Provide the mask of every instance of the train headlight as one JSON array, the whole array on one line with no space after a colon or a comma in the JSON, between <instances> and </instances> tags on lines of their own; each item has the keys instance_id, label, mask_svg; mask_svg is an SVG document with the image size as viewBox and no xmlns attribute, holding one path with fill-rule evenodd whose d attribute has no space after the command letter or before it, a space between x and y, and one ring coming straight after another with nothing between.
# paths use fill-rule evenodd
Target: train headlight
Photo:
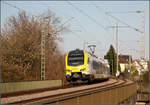
<instances>
[{"instance_id":1,"label":"train headlight","mask_svg":"<svg viewBox=\"0 0 150 105\"><path fill-rule=\"evenodd\" d=\"M85 69L86 68L82 69L79 71L84 71Z\"/></svg>"},{"instance_id":2,"label":"train headlight","mask_svg":"<svg viewBox=\"0 0 150 105\"><path fill-rule=\"evenodd\" d=\"M66 70L67 72L71 72L71 70Z\"/></svg>"}]
</instances>

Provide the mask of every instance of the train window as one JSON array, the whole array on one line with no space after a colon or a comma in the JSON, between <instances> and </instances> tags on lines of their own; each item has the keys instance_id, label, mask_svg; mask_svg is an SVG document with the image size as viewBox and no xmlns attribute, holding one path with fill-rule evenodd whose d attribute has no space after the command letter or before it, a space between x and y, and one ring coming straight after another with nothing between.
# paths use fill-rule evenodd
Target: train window
<instances>
[{"instance_id":1,"label":"train window","mask_svg":"<svg viewBox=\"0 0 150 105\"><path fill-rule=\"evenodd\" d=\"M68 65L70 66L74 66L83 65L84 63L84 56L83 52L77 52L79 53L72 52L70 54L69 52L68 59Z\"/></svg>"},{"instance_id":2,"label":"train window","mask_svg":"<svg viewBox=\"0 0 150 105\"><path fill-rule=\"evenodd\" d=\"M88 63L90 63L90 58L88 58Z\"/></svg>"},{"instance_id":3,"label":"train window","mask_svg":"<svg viewBox=\"0 0 150 105\"><path fill-rule=\"evenodd\" d=\"M99 69L99 63L95 61L93 61L93 69Z\"/></svg>"},{"instance_id":4,"label":"train window","mask_svg":"<svg viewBox=\"0 0 150 105\"><path fill-rule=\"evenodd\" d=\"M102 63L99 64L100 68L102 68Z\"/></svg>"}]
</instances>

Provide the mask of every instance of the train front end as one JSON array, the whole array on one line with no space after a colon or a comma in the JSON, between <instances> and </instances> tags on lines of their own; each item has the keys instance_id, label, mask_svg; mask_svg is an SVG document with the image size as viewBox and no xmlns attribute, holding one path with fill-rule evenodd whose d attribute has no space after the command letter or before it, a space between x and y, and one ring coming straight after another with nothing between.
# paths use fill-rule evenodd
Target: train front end
<instances>
[{"instance_id":1,"label":"train front end","mask_svg":"<svg viewBox=\"0 0 150 105\"><path fill-rule=\"evenodd\" d=\"M71 50L68 54L67 52L65 60L66 66L66 80L70 82L72 81L83 80L87 80L89 75L88 74L88 69L87 65L88 55L85 51L77 49L72 51Z\"/></svg>"}]
</instances>

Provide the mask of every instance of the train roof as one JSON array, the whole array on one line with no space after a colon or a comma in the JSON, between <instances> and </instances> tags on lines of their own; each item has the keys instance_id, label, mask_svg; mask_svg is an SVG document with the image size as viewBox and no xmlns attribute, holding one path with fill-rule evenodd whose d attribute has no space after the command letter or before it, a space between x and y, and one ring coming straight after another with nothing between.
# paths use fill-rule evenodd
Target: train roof
<instances>
[{"instance_id":1,"label":"train roof","mask_svg":"<svg viewBox=\"0 0 150 105\"><path fill-rule=\"evenodd\" d=\"M69 53L74 53L79 52L83 52L85 50L76 49L74 50L69 51Z\"/></svg>"},{"instance_id":2,"label":"train roof","mask_svg":"<svg viewBox=\"0 0 150 105\"><path fill-rule=\"evenodd\" d=\"M88 56L93 59L102 63L108 64L108 60L106 59L102 59L102 58L95 55L92 55L92 54L88 52Z\"/></svg>"},{"instance_id":3,"label":"train roof","mask_svg":"<svg viewBox=\"0 0 150 105\"><path fill-rule=\"evenodd\" d=\"M77 50L72 50L68 52L68 55L71 56L80 55L84 55L84 50L76 49Z\"/></svg>"}]
</instances>

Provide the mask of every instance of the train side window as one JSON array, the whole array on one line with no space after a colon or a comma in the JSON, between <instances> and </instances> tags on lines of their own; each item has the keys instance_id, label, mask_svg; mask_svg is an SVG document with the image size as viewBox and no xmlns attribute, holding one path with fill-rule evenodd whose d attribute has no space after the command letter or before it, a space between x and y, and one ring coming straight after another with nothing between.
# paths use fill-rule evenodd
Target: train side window
<instances>
[{"instance_id":1,"label":"train side window","mask_svg":"<svg viewBox=\"0 0 150 105\"><path fill-rule=\"evenodd\" d=\"M88 63L90 63L90 59L88 57Z\"/></svg>"},{"instance_id":2,"label":"train side window","mask_svg":"<svg viewBox=\"0 0 150 105\"><path fill-rule=\"evenodd\" d=\"M93 69L99 69L99 63L95 61L93 61Z\"/></svg>"},{"instance_id":3,"label":"train side window","mask_svg":"<svg viewBox=\"0 0 150 105\"><path fill-rule=\"evenodd\" d=\"M100 68L102 68L102 63L99 64Z\"/></svg>"}]
</instances>

